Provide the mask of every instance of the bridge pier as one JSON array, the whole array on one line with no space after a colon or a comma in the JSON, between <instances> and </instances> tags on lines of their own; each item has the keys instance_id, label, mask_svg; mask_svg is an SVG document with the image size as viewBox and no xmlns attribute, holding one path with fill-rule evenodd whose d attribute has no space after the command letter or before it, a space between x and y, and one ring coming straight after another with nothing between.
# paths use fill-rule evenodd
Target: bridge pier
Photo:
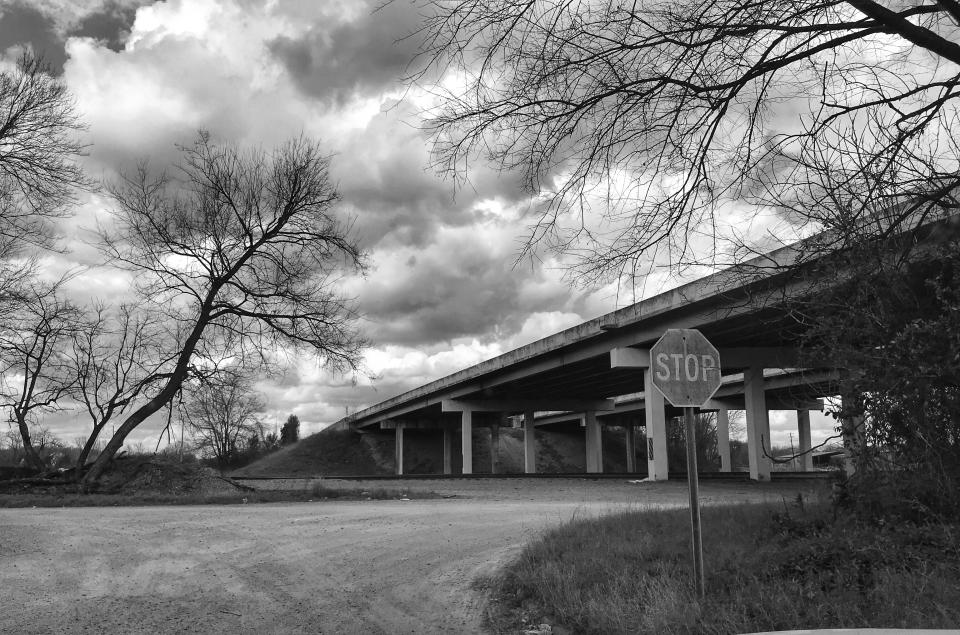
<instances>
[{"instance_id":1,"label":"bridge pier","mask_svg":"<svg viewBox=\"0 0 960 635\"><path fill-rule=\"evenodd\" d=\"M630 422L624 426L625 434L626 466L626 471L633 474L636 470L636 456L635 433L634 423Z\"/></svg>"},{"instance_id":2,"label":"bridge pier","mask_svg":"<svg viewBox=\"0 0 960 635\"><path fill-rule=\"evenodd\" d=\"M851 477L856 471L857 467L856 462L864 444L864 417L860 415L846 415L841 420L841 433L844 450L843 470L844 476ZM848 394L841 397L844 409L852 405L854 398Z\"/></svg>"},{"instance_id":3,"label":"bridge pier","mask_svg":"<svg viewBox=\"0 0 960 635\"><path fill-rule=\"evenodd\" d=\"M770 448L769 418L765 398L763 368L759 366L752 366L744 370L744 391L750 476L751 480L770 481L771 461L767 458Z\"/></svg>"},{"instance_id":4,"label":"bridge pier","mask_svg":"<svg viewBox=\"0 0 960 635\"><path fill-rule=\"evenodd\" d=\"M534 417L534 410L526 410L523 415L524 445L524 472L530 474L536 473L536 447Z\"/></svg>"},{"instance_id":5,"label":"bridge pier","mask_svg":"<svg viewBox=\"0 0 960 635\"><path fill-rule=\"evenodd\" d=\"M668 480L668 466L665 400L663 396L653 384L651 369L645 368L644 375L645 421L647 440L648 480Z\"/></svg>"},{"instance_id":6,"label":"bridge pier","mask_svg":"<svg viewBox=\"0 0 960 635\"><path fill-rule=\"evenodd\" d=\"M583 420L585 425L586 467L586 473L603 473L603 467L602 434L601 426L595 411L586 411L583 416Z\"/></svg>"},{"instance_id":7,"label":"bridge pier","mask_svg":"<svg viewBox=\"0 0 960 635\"><path fill-rule=\"evenodd\" d=\"M720 407L717 412L717 430L718 452L721 462L720 472L731 472L732 468L729 437L729 410L725 407Z\"/></svg>"},{"instance_id":8,"label":"bridge pier","mask_svg":"<svg viewBox=\"0 0 960 635\"><path fill-rule=\"evenodd\" d=\"M396 475L403 475L404 435L404 424L400 422L396 422L395 429L395 469Z\"/></svg>"},{"instance_id":9,"label":"bridge pier","mask_svg":"<svg viewBox=\"0 0 960 635\"><path fill-rule=\"evenodd\" d=\"M813 458L810 452L811 446L811 441L810 418L809 410L803 409L796 410L797 416L799 443L799 450L801 454L800 469L804 471L812 471L813 467Z\"/></svg>"},{"instance_id":10,"label":"bridge pier","mask_svg":"<svg viewBox=\"0 0 960 635\"><path fill-rule=\"evenodd\" d=\"M472 411L466 409L461 412L461 442L462 464L462 474L467 475L473 473L472 456Z\"/></svg>"}]
</instances>

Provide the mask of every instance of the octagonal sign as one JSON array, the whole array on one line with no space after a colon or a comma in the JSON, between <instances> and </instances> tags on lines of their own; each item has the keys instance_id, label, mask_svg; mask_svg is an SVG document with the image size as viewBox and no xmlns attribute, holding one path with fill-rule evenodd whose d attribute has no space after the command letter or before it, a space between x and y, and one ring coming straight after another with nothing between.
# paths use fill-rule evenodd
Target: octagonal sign
<instances>
[{"instance_id":1,"label":"octagonal sign","mask_svg":"<svg viewBox=\"0 0 960 635\"><path fill-rule=\"evenodd\" d=\"M654 385L664 396L669 403L676 407L701 407L710 399L720 386L721 380L720 356L718 351L697 329L669 329L650 350L650 362Z\"/></svg>"}]
</instances>

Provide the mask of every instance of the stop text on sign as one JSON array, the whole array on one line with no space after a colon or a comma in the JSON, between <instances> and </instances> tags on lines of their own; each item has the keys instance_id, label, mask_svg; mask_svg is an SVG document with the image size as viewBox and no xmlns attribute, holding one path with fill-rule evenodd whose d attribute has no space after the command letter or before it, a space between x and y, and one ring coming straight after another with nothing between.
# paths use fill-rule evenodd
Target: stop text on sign
<instances>
[{"instance_id":1,"label":"stop text on sign","mask_svg":"<svg viewBox=\"0 0 960 635\"><path fill-rule=\"evenodd\" d=\"M718 370L716 357L709 354L658 353L655 357L655 374L658 379L665 381L680 381L684 380L691 382L710 380Z\"/></svg>"},{"instance_id":2,"label":"stop text on sign","mask_svg":"<svg viewBox=\"0 0 960 635\"><path fill-rule=\"evenodd\" d=\"M721 384L721 365L719 352L697 329L670 329L650 348L651 375L652 383L664 396L668 402L677 407L701 407L712 397Z\"/></svg>"}]
</instances>

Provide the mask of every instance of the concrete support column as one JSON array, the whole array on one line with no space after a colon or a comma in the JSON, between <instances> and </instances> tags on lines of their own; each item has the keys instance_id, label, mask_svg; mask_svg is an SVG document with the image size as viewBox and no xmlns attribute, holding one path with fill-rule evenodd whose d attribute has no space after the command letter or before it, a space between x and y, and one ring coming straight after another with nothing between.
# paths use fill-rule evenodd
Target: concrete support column
<instances>
[{"instance_id":1,"label":"concrete support column","mask_svg":"<svg viewBox=\"0 0 960 635\"><path fill-rule=\"evenodd\" d=\"M801 454L800 463L800 469L803 471L811 471L813 468L813 458L810 452L811 446L810 415L808 410L802 409L796 411L797 415L799 443L799 450Z\"/></svg>"},{"instance_id":2,"label":"concrete support column","mask_svg":"<svg viewBox=\"0 0 960 635\"><path fill-rule=\"evenodd\" d=\"M462 474L472 474L472 411L468 410L464 410L461 414L461 441L462 463Z\"/></svg>"},{"instance_id":3,"label":"concrete support column","mask_svg":"<svg viewBox=\"0 0 960 635\"><path fill-rule=\"evenodd\" d=\"M845 453L843 461L843 472L848 478L856 472L856 463L864 443L864 416L859 416L844 416L841 421L841 433ZM852 405L852 397L842 395L842 403L845 408Z\"/></svg>"},{"instance_id":4,"label":"concrete support column","mask_svg":"<svg viewBox=\"0 0 960 635\"><path fill-rule=\"evenodd\" d=\"M452 474L453 437L453 430L447 426L443 426L443 474Z\"/></svg>"},{"instance_id":5,"label":"concrete support column","mask_svg":"<svg viewBox=\"0 0 960 635\"><path fill-rule=\"evenodd\" d=\"M600 424L594 411L586 411L584 415L586 442L586 471L589 473L603 473L603 466L602 437Z\"/></svg>"},{"instance_id":6,"label":"concrete support column","mask_svg":"<svg viewBox=\"0 0 960 635\"><path fill-rule=\"evenodd\" d=\"M632 423L624 426L625 432L626 466L626 471L633 474L636 470L636 458L635 435L635 429Z\"/></svg>"},{"instance_id":7,"label":"concrete support column","mask_svg":"<svg viewBox=\"0 0 960 635\"><path fill-rule=\"evenodd\" d=\"M404 428L402 423L398 422L395 425L395 470L397 475L403 475L403 454L404 456L403 445L404 440L403 436Z\"/></svg>"},{"instance_id":8,"label":"concrete support column","mask_svg":"<svg viewBox=\"0 0 960 635\"><path fill-rule=\"evenodd\" d=\"M752 480L770 481L770 461L766 456L769 452L769 421L765 398L763 371L763 367L750 367L744 371L744 385L747 435L750 476Z\"/></svg>"},{"instance_id":9,"label":"concrete support column","mask_svg":"<svg viewBox=\"0 0 960 635\"><path fill-rule=\"evenodd\" d=\"M534 411L530 410L524 412L524 469L525 473L536 473L536 447L534 417Z\"/></svg>"},{"instance_id":10,"label":"concrete support column","mask_svg":"<svg viewBox=\"0 0 960 635\"><path fill-rule=\"evenodd\" d=\"M662 393L653 385L653 378L651 370L647 368L644 372L644 389L648 468L648 478L652 480L667 480L668 476L667 437L666 426L665 403Z\"/></svg>"},{"instance_id":11,"label":"concrete support column","mask_svg":"<svg viewBox=\"0 0 960 635\"><path fill-rule=\"evenodd\" d=\"M493 424L490 428L490 445L491 467L491 473L494 474L498 473L499 469L499 424Z\"/></svg>"},{"instance_id":12,"label":"concrete support column","mask_svg":"<svg viewBox=\"0 0 960 635\"><path fill-rule=\"evenodd\" d=\"M732 472L732 467L729 437L729 412L727 408L721 407L717 412L717 432L718 452L721 462L721 472Z\"/></svg>"}]
</instances>

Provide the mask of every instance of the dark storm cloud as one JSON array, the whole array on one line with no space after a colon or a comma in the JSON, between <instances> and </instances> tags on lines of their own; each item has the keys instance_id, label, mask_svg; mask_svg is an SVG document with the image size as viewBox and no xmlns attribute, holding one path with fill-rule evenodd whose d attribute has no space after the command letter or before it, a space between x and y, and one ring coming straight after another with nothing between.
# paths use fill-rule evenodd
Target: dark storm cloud
<instances>
[{"instance_id":1,"label":"dark storm cloud","mask_svg":"<svg viewBox=\"0 0 960 635\"><path fill-rule=\"evenodd\" d=\"M99 10L84 16L76 27L69 31L69 36L89 37L101 42L108 48L114 51L122 51L135 19L137 8L148 2L143 2L122 4L115 1L108 2Z\"/></svg>"},{"instance_id":2,"label":"dark storm cloud","mask_svg":"<svg viewBox=\"0 0 960 635\"><path fill-rule=\"evenodd\" d=\"M452 181L444 178L430 167L430 141L423 132L414 128L407 122L415 120L416 114L410 105L400 104L378 115L364 129L349 137L338 153L333 166L345 204L357 217L358 232L365 247L415 246L420 247L432 242L437 226L459 227L482 220L483 212L476 210L476 202L486 199L496 199L506 204L514 203L524 197L520 179L514 175L477 167L470 183L456 191Z\"/></svg>"},{"instance_id":3,"label":"dark storm cloud","mask_svg":"<svg viewBox=\"0 0 960 635\"><path fill-rule=\"evenodd\" d=\"M14 2L0 6L0 52L14 46L31 46L34 52L42 57L50 66L54 73L61 74L67 57L65 51L63 38L56 31L54 20L25 2Z\"/></svg>"},{"instance_id":4,"label":"dark storm cloud","mask_svg":"<svg viewBox=\"0 0 960 635\"><path fill-rule=\"evenodd\" d=\"M369 335L375 345L393 345L416 346L468 337L484 342L511 336L520 330L529 313L555 310L566 302L569 290L564 284L530 291L544 280L541 273L514 266L516 241L510 231L473 228L462 228L458 230L447 229L439 233L435 244L414 256L397 255L373 271L361 295L361 311L367 322Z\"/></svg>"},{"instance_id":5,"label":"dark storm cloud","mask_svg":"<svg viewBox=\"0 0 960 635\"><path fill-rule=\"evenodd\" d=\"M396 1L376 11L366 10L358 20L333 26L322 25L314 26L301 38L281 36L269 43L269 49L285 66L304 93L340 104L344 103L356 94L375 94L395 86L418 48L415 38L406 37L418 27L419 15L408 5Z\"/></svg>"},{"instance_id":6,"label":"dark storm cloud","mask_svg":"<svg viewBox=\"0 0 960 635\"><path fill-rule=\"evenodd\" d=\"M89 37L101 42L114 51L121 51L135 19L137 7L153 2L150 0L130 0L126 2L110 0L96 10L83 16L78 23L67 28L65 33L58 30L54 16L46 14L25 2L16 1L0 5L0 52L12 46L23 46L30 45L34 52L42 56L55 74L61 75L67 58L65 44L68 36Z\"/></svg>"},{"instance_id":7,"label":"dark storm cloud","mask_svg":"<svg viewBox=\"0 0 960 635\"><path fill-rule=\"evenodd\" d=\"M483 339L497 325L510 332L520 329L516 317L518 282L509 275L509 267L479 253L462 254L459 262L414 265L400 280L391 276L391 285L376 290L361 301L365 316L375 324L375 336L378 344L415 345L470 336Z\"/></svg>"},{"instance_id":8,"label":"dark storm cloud","mask_svg":"<svg viewBox=\"0 0 960 635\"><path fill-rule=\"evenodd\" d=\"M495 200L503 206L511 206L526 198L518 176L479 167L472 174L471 182L455 191L454 184L430 167L429 139L422 132L405 122L415 121L414 107L401 102L379 114L364 128L346 137L333 164L345 207L355 216L357 231L365 249L372 251L379 263L361 292L362 312L367 317L375 344L417 345L471 336L487 342L497 333L506 336L518 332L529 311L553 310L564 302L568 289L562 287L533 299L524 296L523 287L541 274L526 268L513 268L525 229L507 230L503 226L511 221L494 217L484 208L484 201Z\"/></svg>"}]
</instances>

